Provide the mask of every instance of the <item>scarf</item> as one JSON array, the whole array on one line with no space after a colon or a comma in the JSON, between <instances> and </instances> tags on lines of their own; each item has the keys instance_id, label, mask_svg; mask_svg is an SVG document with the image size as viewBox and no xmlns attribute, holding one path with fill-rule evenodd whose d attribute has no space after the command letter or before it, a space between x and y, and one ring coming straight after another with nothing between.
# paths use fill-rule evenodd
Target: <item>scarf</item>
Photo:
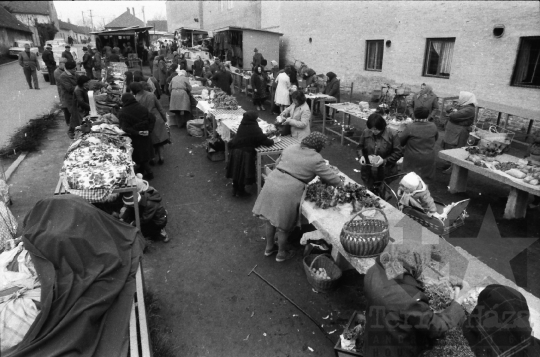
<instances>
[{"instance_id":1,"label":"scarf","mask_svg":"<svg viewBox=\"0 0 540 357\"><path fill-rule=\"evenodd\" d=\"M458 105L461 106L465 106L470 104L474 104L476 107L478 104L475 96L473 93L464 91L460 91L458 102Z\"/></svg>"}]
</instances>

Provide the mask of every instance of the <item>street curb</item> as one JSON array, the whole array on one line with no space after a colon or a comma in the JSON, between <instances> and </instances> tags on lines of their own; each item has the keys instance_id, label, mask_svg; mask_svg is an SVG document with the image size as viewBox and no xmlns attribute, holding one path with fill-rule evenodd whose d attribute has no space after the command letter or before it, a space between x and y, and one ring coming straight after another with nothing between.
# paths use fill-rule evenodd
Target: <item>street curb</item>
<instances>
[{"instance_id":1,"label":"street curb","mask_svg":"<svg viewBox=\"0 0 540 357\"><path fill-rule=\"evenodd\" d=\"M22 152L14 162L13 162L5 173L6 179L6 181L9 181L10 178L13 173L18 167L25 158L27 156L28 152Z\"/></svg>"}]
</instances>

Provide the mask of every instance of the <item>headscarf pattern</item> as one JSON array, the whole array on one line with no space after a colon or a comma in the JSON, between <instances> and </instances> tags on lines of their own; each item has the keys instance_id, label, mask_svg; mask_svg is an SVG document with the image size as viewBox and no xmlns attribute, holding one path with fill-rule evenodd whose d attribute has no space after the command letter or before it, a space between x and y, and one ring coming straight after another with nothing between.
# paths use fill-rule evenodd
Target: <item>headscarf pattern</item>
<instances>
[{"instance_id":1,"label":"headscarf pattern","mask_svg":"<svg viewBox=\"0 0 540 357\"><path fill-rule=\"evenodd\" d=\"M460 91L458 102L459 107L460 106L465 106L470 104L474 104L477 107L478 103L474 94L470 92L462 91Z\"/></svg>"},{"instance_id":2,"label":"headscarf pattern","mask_svg":"<svg viewBox=\"0 0 540 357\"><path fill-rule=\"evenodd\" d=\"M310 134L301 141L302 146L314 149L318 152L320 152L326 145L327 139L325 135L319 132L311 132Z\"/></svg>"}]
</instances>

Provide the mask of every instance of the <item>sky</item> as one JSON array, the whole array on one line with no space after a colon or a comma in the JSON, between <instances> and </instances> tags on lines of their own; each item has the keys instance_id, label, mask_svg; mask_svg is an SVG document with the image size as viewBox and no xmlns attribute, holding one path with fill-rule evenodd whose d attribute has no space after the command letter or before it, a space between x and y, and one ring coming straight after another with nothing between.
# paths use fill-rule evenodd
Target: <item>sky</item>
<instances>
[{"instance_id":1,"label":"sky","mask_svg":"<svg viewBox=\"0 0 540 357\"><path fill-rule=\"evenodd\" d=\"M103 25L111 21L126 11L128 6L130 9L135 8L135 16L143 20L142 11L143 6L146 17L146 20L159 19L166 20L165 1L161 1L53 1L58 15L59 19L67 22L68 18L72 24L83 25L83 12L86 21L86 25L90 27L90 10L92 10L93 23L96 28L103 28Z\"/></svg>"}]
</instances>

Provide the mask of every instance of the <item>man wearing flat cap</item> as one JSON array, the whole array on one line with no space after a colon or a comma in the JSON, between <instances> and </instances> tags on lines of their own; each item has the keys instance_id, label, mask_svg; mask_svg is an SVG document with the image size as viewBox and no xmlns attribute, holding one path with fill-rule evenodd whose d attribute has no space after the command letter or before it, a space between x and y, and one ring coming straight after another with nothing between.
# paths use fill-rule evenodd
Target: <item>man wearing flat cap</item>
<instances>
[{"instance_id":1,"label":"man wearing flat cap","mask_svg":"<svg viewBox=\"0 0 540 357\"><path fill-rule=\"evenodd\" d=\"M65 58L69 61L67 62L73 61L74 63L74 59L72 53L69 51L71 51L71 47L70 45L66 45L65 47L65 51L63 52L62 53L61 57Z\"/></svg>"},{"instance_id":2,"label":"man wearing flat cap","mask_svg":"<svg viewBox=\"0 0 540 357\"><path fill-rule=\"evenodd\" d=\"M52 50L52 46L51 44L47 44L44 51L42 55L42 58L47 68L49 75L49 81L51 85L56 85L55 77L54 76L54 72L56 68L56 63Z\"/></svg>"}]
</instances>

